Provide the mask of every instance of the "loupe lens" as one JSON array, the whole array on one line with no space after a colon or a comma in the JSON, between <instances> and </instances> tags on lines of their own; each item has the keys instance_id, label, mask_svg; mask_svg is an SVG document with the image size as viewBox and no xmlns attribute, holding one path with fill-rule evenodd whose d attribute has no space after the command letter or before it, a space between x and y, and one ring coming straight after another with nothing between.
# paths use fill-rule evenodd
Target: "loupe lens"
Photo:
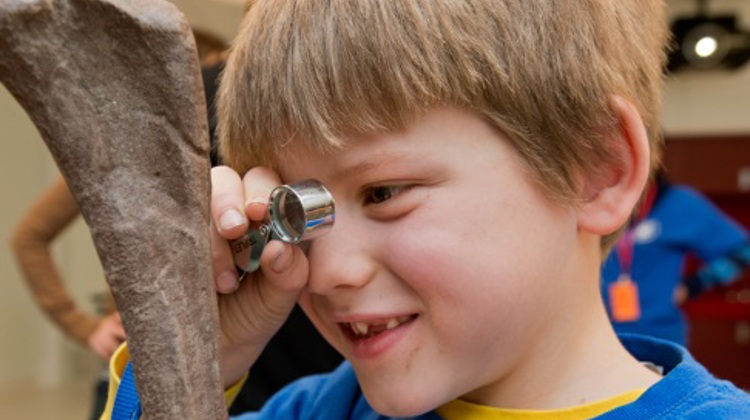
<instances>
[{"instance_id":1,"label":"loupe lens","mask_svg":"<svg viewBox=\"0 0 750 420\"><path fill-rule=\"evenodd\" d=\"M295 243L317 237L331 227L335 218L335 210L333 197L319 181L309 180L296 184L285 185L275 188L271 194L271 205L269 210L272 227L275 236L284 242Z\"/></svg>"},{"instance_id":2,"label":"loupe lens","mask_svg":"<svg viewBox=\"0 0 750 420\"><path fill-rule=\"evenodd\" d=\"M301 239L304 233L305 225L305 211L299 198L292 192L288 190L284 190L279 194L279 198L277 223L280 229L284 232L284 236L289 237L294 243Z\"/></svg>"}]
</instances>

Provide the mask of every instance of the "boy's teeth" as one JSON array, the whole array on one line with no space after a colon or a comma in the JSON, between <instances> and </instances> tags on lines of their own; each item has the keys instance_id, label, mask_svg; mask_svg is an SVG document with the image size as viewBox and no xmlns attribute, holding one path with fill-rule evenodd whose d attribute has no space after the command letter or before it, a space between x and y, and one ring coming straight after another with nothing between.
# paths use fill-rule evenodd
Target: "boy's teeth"
<instances>
[{"instance_id":1,"label":"boy's teeth","mask_svg":"<svg viewBox=\"0 0 750 420\"><path fill-rule=\"evenodd\" d=\"M369 332L373 335L388 330L393 329L405 322L409 320L410 316L404 316L402 317L389 319L387 322L374 324L363 322L353 322L349 324L352 331L359 336L367 336Z\"/></svg>"},{"instance_id":2,"label":"boy's teeth","mask_svg":"<svg viewBox=\"0 0 750 420\"><path fill-rule=\"evenodd\" d=\"M355 333L359 335L366 335L368 331L369 327L369 324L362 322L355 322L351 324L351 326Z\"/></svg>"}]
</instances>

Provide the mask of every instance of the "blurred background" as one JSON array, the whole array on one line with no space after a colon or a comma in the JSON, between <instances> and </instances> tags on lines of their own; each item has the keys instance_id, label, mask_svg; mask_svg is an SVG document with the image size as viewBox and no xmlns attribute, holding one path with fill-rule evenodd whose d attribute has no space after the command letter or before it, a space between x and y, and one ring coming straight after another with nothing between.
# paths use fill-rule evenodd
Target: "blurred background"
<instances>
[{"instance_id":1,"label":"blurred background","mask_svg":"<svg viewBox=\"0 0 750 420\"><path fill-rule=\"evenodd\" d=\"M665 159L668 175L674 181L694 186L745 226L750 228L750 64L746 64L750 53L750 0L669 0L670 18L684 54L672 57L664 104L663 125L667 140ZM0 156L0 191L3 197L0 209L0 400L0 418L40 419L53 416L61 420L86 418L89 411L92 385L102 366L95 355L67 339L43 314L34 302L9 249L9 240L14 227L34 200L57 176L57 170L34 126L9 93L0 84L0 143L4 148ZM717 375L729 379L750 390L750 280L747 275L731 287L717 289L688 304L686 309L692 325L691 351ZM94 312L105 287L102 271L85 224L79 219L55 242L54 254L70 292L84 309ZM171 0L183 11L194 28L210 32L230 42L241 19L244 0Z\"/></svg>"}]
</instances>

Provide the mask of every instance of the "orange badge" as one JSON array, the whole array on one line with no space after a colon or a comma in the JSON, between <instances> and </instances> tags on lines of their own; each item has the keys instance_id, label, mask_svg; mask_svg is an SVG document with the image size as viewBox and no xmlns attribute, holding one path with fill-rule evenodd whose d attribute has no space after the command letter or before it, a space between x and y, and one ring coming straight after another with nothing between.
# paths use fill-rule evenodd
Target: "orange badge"
<instances>
[{"instance_id":1,"label":"orange badge","mask_svg":"<svg viewBox=\"0 0 750 420\"><path fill-rule=\"evenodd\" d=\"M609 296L612 320L616 322L633 322L639 320L641 313L638 292L638 287L636 283L632 281L628 275L622 274L617 281L609 285Z\"/></svg>"}]
</instances>

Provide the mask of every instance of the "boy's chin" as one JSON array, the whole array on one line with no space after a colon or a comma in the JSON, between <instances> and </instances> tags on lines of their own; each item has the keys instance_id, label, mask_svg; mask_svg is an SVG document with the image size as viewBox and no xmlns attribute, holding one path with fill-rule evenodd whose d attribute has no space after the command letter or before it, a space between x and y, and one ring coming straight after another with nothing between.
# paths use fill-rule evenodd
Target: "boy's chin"
<instances>
[{"instance_id":1,"label":"boy's chin","mask_svg":"<svg viewBox=\"0 0 750 420\"><path fill-rule=\"evenodd\" d=\"M393 405L393 402L389 402L384 404L370 404L374 411L383 416L390 418L410 418L420 416L438 407L421 405L417 405L412 401L401 401Z\"/></svg>"},{"instance_id":2,"label":"boy's chin","mask_svg":"<svg viewBox=\"0 0 750 420\"><path fill-rule=\"evenodd\" d=\"M427 395L415 389L407 390L399 390L394 387L390 389L369 389L363 386L363 393L369 405L378 413L386 417L403 418L415 417L433 410L446 403L448 401L437 401L436 395Z\"/></svg>"}]
</instances>

